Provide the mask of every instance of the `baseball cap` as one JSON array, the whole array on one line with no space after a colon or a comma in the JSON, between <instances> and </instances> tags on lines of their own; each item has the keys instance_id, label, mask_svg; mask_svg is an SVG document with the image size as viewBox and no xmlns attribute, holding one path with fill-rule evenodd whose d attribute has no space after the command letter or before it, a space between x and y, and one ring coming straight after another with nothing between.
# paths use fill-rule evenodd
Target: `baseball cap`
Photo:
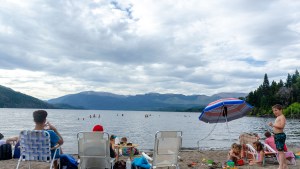
<instances>
[{"instance_id":1,"label":"baseball cap","mask_svg":"<svg viewBox=\"0 0 300 169\"><path fill-rule=\"evenodd\" d=\"M110 139L114 139L118 137L115 135L111 135Z\"/></svg>"},{"instance_id":2,"label":"baseball cap","mask_svg":"<svg viewBox=\"0 0 300 169\"><path fill-rule=\"evenodd\" d=\"M104 130L102 125L96 125L93 127L93 131L96 131L103 132Z\"/></svg>"}]
</instances>

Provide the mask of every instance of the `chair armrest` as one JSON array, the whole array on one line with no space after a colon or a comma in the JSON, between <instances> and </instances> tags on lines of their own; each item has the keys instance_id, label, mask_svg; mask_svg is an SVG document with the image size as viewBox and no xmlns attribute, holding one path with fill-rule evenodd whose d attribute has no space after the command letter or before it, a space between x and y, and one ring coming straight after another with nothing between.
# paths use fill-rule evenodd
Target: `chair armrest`
<instances>
[{"instance_id":1,"label":"chair armrest","mask_svg":"<svg viewBox=\"0 0 300 169\"><path fill-rule=\"evenodd\" d=\"M60 147L62 146L60 144L56 144L55 146L50 149L50 150L54 150L59 148Z\"/></svg>"}]
</instances>

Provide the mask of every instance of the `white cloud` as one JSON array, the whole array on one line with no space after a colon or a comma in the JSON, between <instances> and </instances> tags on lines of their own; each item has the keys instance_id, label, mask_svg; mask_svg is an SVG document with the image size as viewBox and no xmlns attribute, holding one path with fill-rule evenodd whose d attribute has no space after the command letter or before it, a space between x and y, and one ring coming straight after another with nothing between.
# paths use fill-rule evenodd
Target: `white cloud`
<instances>
[{"instance_id":1,"label":"white cloud","mask_svg":"<svg viewBox=\"0 0 300 169\"><path fill-rule=\"evenodd\" d=\"M299 10L300 2L290 0L264 1L251 2L246 0L220 1L204 1L194 0L190 1L174 0L159 1L145 0L128 0L116 1L96 0L54 1L16 0L2 2L0 8L0 84L42 99L48 99L68 94L89 90L112 92L119 94L136 94L149 92L195 94L204 94L209 95L220 92L249 92L256 89L262 82L265 72L269 75L270 81L281 79L285 80L287 73L292 73L299 68L298 62L300 47Z\"/></svg>"}]
</instances>

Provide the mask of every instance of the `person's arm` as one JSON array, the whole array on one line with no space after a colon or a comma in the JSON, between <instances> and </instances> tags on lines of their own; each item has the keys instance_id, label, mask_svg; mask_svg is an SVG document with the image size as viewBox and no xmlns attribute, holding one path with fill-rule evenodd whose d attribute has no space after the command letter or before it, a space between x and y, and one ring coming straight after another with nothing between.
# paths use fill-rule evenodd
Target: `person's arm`
<instances>
[{"instance_id":1,"label":"person's arm","mask_svg":"<svg viewBox=\"0 0 300 169\"><path fill-rule=\"evenodd\" d=\"M18 140L18 136L14 136L16 137L11 137L6 140L6 143L15 145L16 144Z\"/></svg>"},{"instance_id":2,"label":"person's arm","mask_svg":"<svg viewBox=\"0 0 300 169\"><path fill-rule=\"evenodd\" d=\"M231 149L228 153L228 160L231 160L233 156L233 151Z\"/></svg>"},{"instance_id":3,"label":"person's arm","mask_svg":"<svg viewBox=\"0 0 300 169\"><path fill-rule=\"evenodd\" d=\"M63 138L56 128L56 127L51 124L48 122L48 123L50 130L52 130L56 133L59 138L58 143L60 145L62 145L64 142Z\"/></svg>"},{"instance_id":4,"label":"person's arm","mask_svg":"<svg viewBox=\"0 0 300 169\"><path fill-rule=\"evenodd\" d=\"M257 162L258 163L263 163L264 155L263 149L261 152L260 150L260 157Z\"/></svg>"},{"instance_id":5,"label":"person's arm","mask_svg":"<svg viewBox=\"0 0 300 169\"><path fill-rule=\"evenodd\" d=\"M285 119L283 116L279 117L278 116L278 121L277 119L273 125L271 121L269 124L272 128L273 127L277 128L278 129L284 129L285 125Z\"/></svg>"}]
</instances>

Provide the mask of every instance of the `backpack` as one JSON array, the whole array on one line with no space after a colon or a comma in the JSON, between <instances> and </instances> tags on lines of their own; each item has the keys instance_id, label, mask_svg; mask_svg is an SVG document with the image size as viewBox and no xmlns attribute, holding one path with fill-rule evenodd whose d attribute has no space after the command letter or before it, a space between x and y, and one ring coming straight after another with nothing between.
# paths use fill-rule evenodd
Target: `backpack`
<instances>
[{"instance_id":1,"label":"backpack","mask_svg":"<svg viewBox=\"0 0 300 169\"><path fill-rule=\"evenodd\" d=\"M0 160L5 160L12 159L12 149L11 144L4 144L0 146Z\"/></svg>"},{"instance_id":2,"label":"backpack","mask_svg":"<svg viewBox=\"0 0 300 169\"><path fill-rule=\"evenodd\" d=\"M68 154L60 154L60 169L78 169L78 163L74 157L72 155Z\"/></svg>"},{"instance_id":3,"label":"backpack","mask_svg":"<svg viewBox=\"0 0 300 169\"><path fill-rule=\"evenodd\" d=\"M123 160L119 160L121 161L116 161L113 167L113 169L126 169L126 162Z\"/></svg>"}]
</instances>

